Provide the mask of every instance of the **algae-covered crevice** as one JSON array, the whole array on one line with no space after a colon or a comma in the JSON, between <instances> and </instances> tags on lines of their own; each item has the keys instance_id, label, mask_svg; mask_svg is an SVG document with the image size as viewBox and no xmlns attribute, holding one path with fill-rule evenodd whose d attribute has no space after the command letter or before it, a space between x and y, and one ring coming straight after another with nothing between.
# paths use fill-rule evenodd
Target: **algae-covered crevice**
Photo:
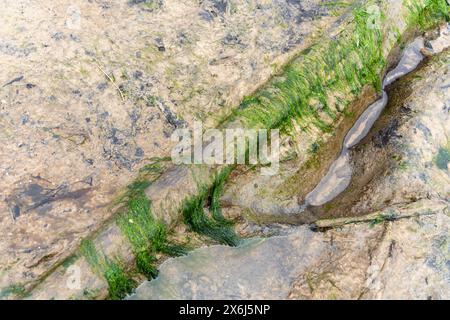
<instances>
[{"instance_id":1,"label":"algae-covered crevice","mask_svg":"<svg viewBox=\"0 0 450 320\"><path fill-rule=\"evenodd\" d=\"M151 212L151 205L144 191L163 171L167 159L155 159L140 170L140 177L133 183L128 186L126 192L117 199L116 203L119 207L117 216L115 220L123 235L129 242L134 256L135 267L127 267L127 271L123 270L123 265L106 256L99 258L94 246L91 242L83 242L80 249L81 255L85 258L94 271L102 273L108 284L109 298L114 299L119 299L130 293L134 286L133 273L137 272L149 279L155 278L158 273L156 265L158 259L156 254L162 254L168 256L178 256L186 253L186 248L182 244L176 243L168 239L168 226L162 221L157 219Z\"/></svg>"},{"instance_id":2,"label":"algae-covered crevice","mask_svg":"<svg viewBox=\"0 0 450 320\"><path fill-rule=\"evenodd\" d=\"M187 201L183 210L183 218L179 225L169 224L155 216L152 212L151 203L143 191L158 179L167 167L169 159L163 158L155 158L142 168L138 179L127 187L126 191L115 200L112 210L116 210L116 216L107 228L96 233L92 239L83 240L77 253L70 258L70 265L79 268L81 263L84 272L92 272L87 283L105 282L106 287L97 288L88 286L82 290L79 295L70 295L70 298L98 298L121 299L132 293L138 282L148 279L152 279L158 277L158 265L168 257L185 255L192 246L197 246L203 243L223 243L234 246L239 243L239 239L233 230L233 222L224 218L218 201L222 193L223 186L233 169L233 165L223 169L219 174L215 175L211 187L205 185L199 186L199 190L203 190L202 197L193 197ZM189 244L190 230L206 237ZM67 263L63 261L64 273L55 272L58 278L68 272ZM22 296L27 296L25 288ZM55 273L49 275L50 280ZM46 295L51 294L49 289ZM183 228L184 223L188 229ZM198 205L193 208L192 204Z\"/></svg>"},{"instance_id":3,"label":"algae-covered crevice","mask_svg":"<svg viewBox=\"0 0 450 320\"><path fill-rule=\"evenodd\" d=\"M345 191L352 181L353 171L350 162L350 157L349 150L361 142L367 135L376 121L384 110L389 101L389 97L386 91L386 87L416 69L419 64L423 61L424 57L421 51L426 49L422 38L418 38L406 47L398 64L395 68L387 73L383 80L382 89L382 97L372 104L368 106L352 127L348 132L343 142L341 153L332 165L327 173L315 188L305 198L305 204L317 207L328 203ZM430 41L430 55L433 49L432 43ZM439 54L437 50L434 54ZM439 39L434 40L439 42Z\"/></svg>"},{"instance_id":4,"label":"algae-covered crevice","mask_svg":"<svg viewBox=\"0 0 450 320\"><path fill-rule=\"evenodd\" d=\"M137 194L135 194L128 199L126 205L126 211L118 216L117 222L120 228L133 247L133 251L135 255L137 270L150 279L156 277L157 273L156 267L153 265L156 260L155 253L161 253L171 255L180 255L185 253L185 249L180 245L170 243L167 238L167 227L162 221L158 221L152 216L150 203L141 189Z\"/></svg>"},{"instance_id":5,"label":"algae-covered crevice","mask_svg":"<svg viewBox=\"0 0 450 320\"><path fill-rule=\"evenodd\" d=\"M383 43L385 35L383 28L371 28L368 22L370 15L365 9L371 2L360 7L353 9L351 15L338 30L334 30L333 39L327 36L321 37L317 43L301 54L284 68L281 73L253 95L248 97L221 123L220 128L242 126L250 128L280 128L284 131L290 131L285 140L299 150L308 142L317 143L321 136L329 138L346 113L349 103L356 98L364 86L370 85L376 88L381 88L380 74L385 66L384 47L392 45ZM146 194L157 199L155 203L157 208L162 206L168 211L173 210L174 202L178 202L177 207L184 199L170 198L173 201L161 200L154 188L150 187ZM184 184L190 178L180 179L179 185ZM308 157L301 153L301 161L306 161ZM174 184L168 188L177 189Z\"/></svg>"},{"instance_id":6,"label":"algae-covered crevice","mask_svg":"<svg viewBox=\"0 0 450 320\"><path fill-rule=\"evenodd\" d=\"M348 100L346 117L338 113L335 119L328 122L332 125L331 135L326 133L319 134L310 128L306 134L296 124L295 117L287 117L287 125L294 129L289 140L292 149L292 140L297 141L297 147L316 151L307 153L303 151L297 152L298 158L282 165L283 178L270 180L259 177L255 174L250 174L238 180L225 197L223 202L228 205L248 208L258 221L275 222L289 221L293 223L312 221L311 215L320 215L320 210L314 210L308 214L302 204L307 196L319 183L339 154L346 134L358 117L376 97L369 94L370 90L379 90L382 86L381 79L384 74L397 64L401 47L407 44L422 27L415 23L419 16L427 16L426 22L422 28L435 27L448 19L449 5L444 1L425 1L420 3L421 10L418 10L418 1L410 2L404 1L401 8L397 8L405 20L400 24L392 24L393 12L388 10L389 5L381 6L380 21L384 21L381 33L371 25L367 25L367 20L361 19L369 12L365 6L354 10L356 25L347 26L336 38L324 43L326 49L336 46L345 52L349 50L355 55L342 56L343 66L351 66L352 62L345 61L351 57L358 64L350 74L356 76L350 81L342 78L341 66L337 65L337 75L332 68L332 64L327 65L323 55L318 55L324 62L322 70L331 69L331 79L343 79L344 89L334 87L332 83L326 86L328 95L338 96L343 92L349 92L348 88L354 86L356 94L360 91L359 97L355 95ZM252 100L257 115L267 120L272 115L288 110L289 106L293 106L300 112L307 110L301 107L311 87L302 75L308 72L299 72L297 80L291 80L287 77L280 76L279 82L284 86L297 81L307 88L298 87L294 92L296 104L282 103L287 99L283 92L292 95L290 90L279 90L276 82L261 91L264 98ZM300 57L298 65L300 69L309 67L307 58ZM379 46L372 48L364 44L364 40L379 42ZM370 80L370 70L374 71L378 68L376 82ZM252 105L245 104L244 109L237 112L251 113ZM333 204L328 204L325 211L334 208ZM353 35L346 36L347 30L353 30ZM277 107L263 107L266 102ZM326 115L326 110L322 109L319 114ZM363 54L372 54L372 60ZM245 189L245 195L240 195L241 189ZM362 63L360 54L368 65ZM254 190L253 185L258 185L258 190ZM309 101L305 107L312 107ZM361 38L358 30L364 33ZM251 199L253 194L258 199ZM322 81L328 78L321 76ZM302 119L300 114L296 119ZM302 60L307 61L303 66ZM267 117L261 116L266 112ZM308 121L309 126L314 122Z\"/></svg>"},{"instance_id":7,"label":"algae-covered crevice","mask_svg":"<svg viewBox=\"0 0 450 320\"><path fill-rule=\"evenodd\" d=\"M366 214L374 210L379 210L395 201L397 193L402 192L404 201L415 201L427 197L427 193L417 186L428 180L430 173L422 173L422 182L416 181L416 190L404 186L398 190L391 189L391 195L385 194L386 199L375 201L368 199L378 197L372 194L369 198L370 191L385 175L393 171L400 171L406 174L414 170L421 171L428 167L437 165L437 160L443 149L437 145L429 164L422 164L424 168L415 163L417 156L403 151L400 142L403 134L398 130L403 126L415 115L410 106L411 97L415 94L414 86L421 79L429 76L429 66L446 62L446 53L426 61L414 72L393 84L388 88L389 101L383 113L377 121L368 136L356 147L351 152L351 165L354 171L352 180L347 190L326 204L315 209L317 213L327 217L340 217ZM427 130L419 123L419 129ZM376 154L376 161L370 156ZM365 201L371 202L369 206ZM392 189L394 184L392 180Z\"/></svg>"},{"instance_id":8,"label":"algae-covered crevice","mask_svg":"<svg viewBox=\"0 0 450 320\"><path fill-rule=\"evenodd\" d=\"M374 100L381 87L381 79L387 67L388 55L398 40L398 35L406 32L408 15L411 11L407 9L409 2L381 1L379 16L382 28L372 28L368 22L371 17L367 7L377 3L368 0L363 6L352 10L352 14L345 19L334 32L316 39L316 44L298 56L276 76L258 91L244 100L221 124L221 129L239 124L253 128L281 128L286 134L284 147L289 145L297 151L296 159L286 163L294 168L308 162L317 151L313 146L325 147L342 122L352 117L350 107L362 93ZM162 253L175 243L167 240L166 233L176 229L185 232L190 230L209 237L217 242L232 245L238 244L239 240L224 212L220 211L219 200L228 173L220 168L176 166L168 165L149 186L144 182L133 195L124 199L120 217L95 234L95 242L106 257L125 256L126 270L131 271L130 265L135 264L138 255L142 255L138 268L149 278L155 275L158 262L153 259L154 253ZM65 273L61 268L57 268L32 291L35 297L54 296L58 297L73 296L83 298L82 290L69 292L56 286L55 282L65 279ZM85 259L80 259L74 263L83 269L87 281L83 286L100 291L108 285L105 276L96 277L85 264ZM430 10L437 21L445 16ZM427 1L425 8L433 8L435 2ZM279 180L283 181L290 176L282 173ZM230 186L240 178L233 175ZM201 238L200 243L210 244L209 240ZM245 211L246 206L239 203L238 207ZM299 207L293 206L292 214ZM298 201L291 196L289 201ZM252 180L252 185L260 183ZM290 188L291 195L296 191ZM307 154L306 149L312 150Z\"/></svg>"},{"instance_id":9,"label":"algae-covered crevice","mask_svg":"<svg viewBox=\"0 0 450 320\"><path fill-rule=\"evenodd\" d=\"M351 87L350 93L354 95L353 100L359 95L365 85L370 85L376 90L381 90L381 75L387 66L382 47L383 36L379 28L371 28L367 23L368 13L364 7L353 10L356 23L356 41L348 43L343 39L341 43L331 42L336 51L355 57L352 52L361 59L356 65L354 70L344 70L345 61L341 66L342 56L335 55L335 51L326 50L327 54L323 60L327 63L322 66L322 72L308 73L306 66L319 66L309 60L299 58L305 65L295 66L295 62L287 67L281 75L255 95L245 98L242 104L234 113L228 121L231 123L237 119L249 126L274 127L289 129L296 118L300 121L307 119L312 120L309 116L307 111L302 106L311 107L309 96L305 93L305 89L312 90L311 94L312 100L325 101L320 95L329 92L343 93L336 88L341 89L342 85ZM189 212L192 217L194 211L198 216L205 217L197 213L203 213L203 207L206 200L205 191L201 191L199 196L191 198L185 202L184 213ZM445 20L446 16L434 2L428 2L423 9L423 14L429 18L430 25L434 26L441 21ZM324 75L324 70L337 66L337 71L329 77L337 78L336 82L341 82L341 86L333 87L330 83L324 84L317 84L319 77L314 79L307 76ZM334 120L336 115L329 110L326 102L322 108L313 109L322 111ZM321 121L316 117L317 122L311 121L305 122L316 124L320 130L326 132L325 126L321 126ZM409 8L407 21L413 21L411 15L418 14ZM359 78L343 78L347 74L359 75ZM305 80L302 87L295 87L294 84L298 84L300 80ZM378 45L366 49L366 45L374 43ZM245 111L255 118L251 119L245 116ZM364 54L373 55L373 60L368 59ZM296 75L294 67L299 67L300 71ZM277 101L281 109L276 110L277 104L273 101ZM290 103L285 102L289 100L286 95L291 95ZM197 231L204 232L201 228L197 227ZM409 29L415 26L410 22ZM274 120L273 115L281 117ZM226 127L227 120L221 124ZM266 105L260 104L263 99ZM362 60L368 64L363 66ZM384 18L381 12L380 19ZM301 101L306 97L305 103ZM297 97L291 97L294 93ZM339 35L344 39L344 35ZM298 110L296 114L293 110ZM313 50L319 50L313 47ZM356 72L358 69L361 73ZM311 50L307 54L311 54ZM287 114L286 118L282 118Z\"/></svg>"}]
</instances>

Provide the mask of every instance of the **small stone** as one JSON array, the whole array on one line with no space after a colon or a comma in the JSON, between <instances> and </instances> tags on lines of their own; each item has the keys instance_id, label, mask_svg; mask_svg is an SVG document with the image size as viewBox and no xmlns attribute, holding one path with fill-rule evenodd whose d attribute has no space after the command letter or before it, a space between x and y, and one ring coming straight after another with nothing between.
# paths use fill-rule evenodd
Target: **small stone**
<instances>
[{"instance_id":1,"label":"small stone","mask_svg":"<svg viewBox=\"0 0 450 320\"><path fill-rule=\"evenodd\" d=\"M163 52L166 50L163 40L160 38L156 38L155 40L157 48L158 48L158 51Z\"/></svg>"},{"instance_id":2,"label":"small stone","mask_svg":"<svg viewBox=\"0 0 450 320\"><path fill-rule=\"evenodd\" d=\"M144 156L144 152L142 148L138 147L137 149L136 147L135 156L139 158L140 158Z\"/></svg>"}]
</instances>

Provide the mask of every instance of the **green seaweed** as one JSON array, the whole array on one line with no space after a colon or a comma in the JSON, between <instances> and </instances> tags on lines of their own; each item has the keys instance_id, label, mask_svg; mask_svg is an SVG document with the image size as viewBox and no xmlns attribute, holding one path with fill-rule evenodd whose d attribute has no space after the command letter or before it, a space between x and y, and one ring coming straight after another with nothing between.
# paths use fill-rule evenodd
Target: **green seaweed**
<instances>
[{"instance_id":1,"label":"green seaweed","mask_svg":"<svg viewBox=\"0 0 450 320\"><path fill-rule=\"evenodd\" d=\"M107 261L108 268L105 269L104 274L108 284L109 288L109 298L112 300L120 300L126 297L127 294L131 293L135 286L136 286L136 282L129 277L124 270L123 264L122 262L106 259Z\"/></svg>"},{"instance_id":2,"label":"green seaweed","mask_svg":"<svg viewBox=\"0 0 450 320\"><path fill-rule=\"evenodd\" d=\"M221 126L238 118L247 126L255 128L278 128L288 132L296 123L303 131L308 131L315 127L324 132L332 132L335 121L341 114L346 116L349 101L358 96L364 86L369 85L381 91L381 73L386 66L383 50L383 39L381 29L371 28L368 22L370 18L366 5L353 10L353 21L350 28L340 33L336 38L326 40L306 50L294 61L282 69L282 73L260 90L244 99L238 108L233 110L232 115L221 122ZM153 217L150 208L150 202L146 197L144 191L150 185L152 180L162 174L164 167L161 160L158 159L140 169L140 177L127 188L127 192L117 201L123 205L124 211L118 218L118 224L132 246L136 259L136 268L149 278L154 278L158 271L154 266L157 253L179 256L187 251L184 247L169 242L167 226ZM219 200L224 184L232 169L228 167L217 174L211 187L202 186L198 195L186 199L182 206L183 221L193 231L207 236L221 243L236 246L240 241L232 227L232 222L224 218L221 211ZM91 242L84 242L80 250L93 268L102 273L108 282L111 298L120 298L132 289L133 282L127 276L121 263L98 254ZM449 7L446 0L428 0L422 1L412 0L407 3L409 10L408 25L427 28L444 19L449 20ZM438 167L447 169L450 153L444 149L437 154L436 163ZM380 215L371 225L391 219L390 215ZM397 29L397 40L401 38ZM209 206L208 214L204 209ZM369 0L367 5L375 3Z\"/></svg>"},{"instance_id":3,"label":"green seaweed","mask_svg":"<svg viewBox=\"0 0 450 320\"><path fill-rule=\"evenodd\" d=\"M239 239L231 226L231 222L227 220L222 216L219 204L219 197L222 191L224 182L229 175L233 167L227 167L216 175L212 187L202 186L201 185L199 194L186 199L183 204L182 209L184 223L189 226L192 231L205 235L221 243L233 246L238 245ZM205 207L209 202L211 215L209 216L205 211Z\"/></svg>"},{"instance_id":4,"label":"green seaweed","mask_svg":"<svg viewBox=\"0 0 450 320\"><path fill-rule=\"evenodd\" d=\"M127 274L124 267L124 263L117 258L111 259L103 254L99 254L95 246L91 240L83 240L80 246L80 251L88 263L95 272L102 275L108 283L109 298L113 300L119 300L123 298L132 291L136 284Z\"/></svg>"},{"instance_id":5,"label":"green seaweed","mask_svg":"<svg viewBox=\"0 0 450 320\"><path fill-rule=\"evenodd\" d=\"M164 172L164 167L163 162L167 161L171 158L150 158L150 163L144 166L140 170L140 175L138 179L127 187L126 192L118 199L118 203L122 204L122 211L117 218L117 223L123 233L130 243L136 258L136 269L149 279L155 278L158 273L154 265L156 261L156 254L159 253L175 256L186 254L186 248L181 245L175 244L168 240L168 232L167 227L164 222L156 219L151 212L151 203L145 194L145 190L150 186L152 182Z\"/></svg>"},{"instance_id":6,"label":"green seaweed","mask_svg":"<svg viewBox=\"0 0 450 320\"><path fill-rule=\"evenodd\" d=\"M129 241L132 247L136 257L136 268L149 279L156 277L157 273L156 269L153 265L156 260L155 253L163 253L172 256L177 256L185 254L186 250L183 246L171 243L168 239L167 228L164 222L156 220L152 215L150 202L144 192L145 188L138 188L134 187L129 190L134 190L129 194L125 204L125 211L117 217L117 222L122 231Z\"/></svg>"},{"instance_id":7,"label":"green seaweed","mask_svg":"<svg viewBox=\"0 0 450 320\"><path fill-rule=\"evenodd\" d=\"M135 197L141 195L151 184L155 180L160 177L163 172L165 168L163 163L172 159L169 157L154 157L147 160L151 161L139 170L139 174L137 178L134 182L127 186L126 191L120 196L116 199L115 204L121 204L126 206L129 201Z\"/></svg>"},{"instance_id":8,"label":"green seaweed","mask_svg":"<svg viewBox=\"0 0 450 320\"><path fill-rule=\"evenodd\" d=\"M100 273L102 272L102 261L100 258L96 248L92 241L93 240L85 239L81 242L80 247L80 251L81 255L85 258L87 262L95 272Z\"/></svg>"},{"instance_id":9,"label":"green seaweed","mask_svg":"<svg viewBox=\"0 0 450 320\"><path fill-rule=\"evenodd\" d=\"M137 270L142 274L148 279L152 279L156 278L158 274L158 270L157 269L154 265L156 261L156 257L150 254L148 250L143 250L145 251L140 251L135 253L135 257L136 261L135 262Z\"/></svg>"},{"instance_id":10,"label":"green seaweed","mask_svg":"<svg viewBox=\"0 0 450 320\"><path fill-rule=\"evenodd\" d=\"M233 223L223 217L221 208L220 203L220 197L223 193L224 185L227 179L231 173L234 167L229 166L224 169L218 173L216 175L213 182L211 189L211 194L210 209L213 219L225 225L230 225Z\"/></svg>"},{"instance_id":11,"label":"green seaweed","mask_svg":"<svg viewBox=\"0 0 450 320\"><path fill-rule=\"evenodd\" d=\"M62 266L67 269L68 268L75 263L75 261L79 258L75 255L72 255L68 257L62 262Z\"/></svg>"}]
</instances>

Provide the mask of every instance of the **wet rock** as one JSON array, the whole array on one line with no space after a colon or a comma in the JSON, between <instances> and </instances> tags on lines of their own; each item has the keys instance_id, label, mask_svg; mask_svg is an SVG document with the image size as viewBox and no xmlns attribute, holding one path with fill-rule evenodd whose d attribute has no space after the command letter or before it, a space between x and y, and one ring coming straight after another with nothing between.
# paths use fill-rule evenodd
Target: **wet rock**
<instances>
[{"instance_id":1,"label":"wet rock","mask_svg":"<svg viewBox=\"0 0 450 320\"><path fill-rule=\"evenodd\" d=\"M159 108L160 108L164 115L167 121L172 127L177 128L181 127L185 125L185 122L177 117L162 100L159 100L158 103Z\"/></svg>"},{"instance_id":2,"label":"wet rock","mask_svg":"<svg viewBox=\"0 0 450 320\"><path fill-rule=\"evenodd\" d=\"M136 80L142 77L143 73L143 72L138 70L134 72L133 75L134 79L136 79Z\"/></svg>"},{"instance_id":3,"label":"wet rock","mask_svg":"<svg viewBox=\"0 0 450 320\"><path fill-rule=\"evenodd\" d=\"M239 37L240 36L230 33L224 37L223 42L226 45L236 45L245 46L245 45Z\"/></svg>"},{"instance_id":4,"label":"wet rock","mask_svg":"<svg viewBox=\"0 0 450 320\"><path fill-rule=\"evenodd\" d=\"M198 114L210 120L220 111L226 113L248 93L253 91L271 76L273 61L281 64L289 58L281 49L286 42L281 13L287 2L267 2L256 15L252 2L204 1L195 4L169 0L130 1L87 1L78 3L82 16L80 29L69 29L67 25L48 16L48 10L37 3L27 1L26 11L21 3L13 1L0 12L0 20L5 22L0 32L0 64L6 67L0 78L0 85L9 84L0 92L1 110L0 120L1 126L0 143L7 147L0 160L0 187L5 197L0 201L2 245L0 249L0 289L14 283L35 283L63 257L77 248L78 241L101 226L113 213L105 208L123 188L135 178L136 172L146 157L165 156L171 149L170 133L176 128L192 122ZM338 18L330 15L315 24L296 24L291 19L285 24L292 25L292 33L307 36L329 25ZM54 0L55 17L66 17L67 4L60 0ZM39 242L42 248L36 260L21 249L33 247ZM32 183L44 188L34 198L24 193ZM225 45L220 41L229 34L240 36L235 45ZM226 65L211 65L207 62L227 55ZM208 24L198 15L204 10L215 18ZM20 215L12 219L15 206L20 207ZM312 0L308 5L319 7L322 1ZM36 175L47 181L30 181ZM251 49L242 47L239 43L251 44ZM94 177L94 181L88 182L84 177ZM295 8L290 5L288 11L295 12ZM238 33L235 26L243 27Z\"/></svg>"},{"instance_id":5,"label":"wet rock","mask_svg":"<svg viewBox=\"0 0 450 320\"><path fill-rule=\"evenodd\" d=\"M58 186L53 186L50 182L46 181L39 177L32 177L32 182L24 186L17 188L14 193L8 196L6 201L10 204L15 218L22 214L27 213L35 209L41 209L45 212L49 211L41 208L46 205L48 209L51 202L70 200L77 200L83 198L90 190L90 188L81 188L77 190L72 190L72 188L66 184L62 184Z\"/></svg>"},{"instance_id":6,"label":"wet rock","mask_svg":"<svg viewBox=\"0 0 450 320\"><path fill-rule=\"evenodd\" d=\"M228 0L212 0L213 5L216 10L220 13L222 14L225 13L228 7Z\"/></svg>"},{"instance_id":7,"label":"wet rock","mask_svg":"<svg viewBox=\"0 0 450 320\"><path fill-rule=\"evenodd\" d=\"M142 284L129 299L283 299L289 294L290 284L297 274L303 272L307 266L323 253L325 244L319 240L320 235L316 235L304 228L287 235L263 239L253 239L248 241L236 248L221 246L215 246L196 250L181 258L169 260L161 266L159 275L156 280Z\"/></svg>"},{"instance_id":8,"label":"wet rock","mask_svg":"<svg viewBox=\"0 0 450 320\"><path fill-rule=\"evenodd\" d=\"M29 116L27 115L22 115L21 117L21 121L22 125L24 125L28 123L29 121Z\"/></svg>"},{"instance_id":9,"label":"wet rock","mask_svg":"<svg viewBox=\"0 0 450 320\"><path fill-rule=\"evenodd\" d=\"M448 295L450 269L446 268L450 249L447 245L450 218L446 213L446 204L428 202L398 208L406 214L424 213L414 218L373 223L352 223L322 232L312 232L306 226L290 228L285 235L247 240L236 248L216 246L196 250L183 257L170 259L161 265L158 279L144 282L128 299L312 299L402 299L423 299L431 295L434 299L446 299Z\"/></svg>"},{"instance_id":10,"label":"wet rock","mask_svg":"<svg viewBox=\"0 0 450 320\"><path fill-rule=\"evenodd\" d=\"M324 232L329 236L333 235L333 243L334 251L329 257L317 265L312 266L309 271L299 276L295 282L288 298L295 299L425 299L430 296L434 299L446 299L448 292L446 288L450 285L448 278L449 270L445 267L446 256L449 252L447 247L437 247L436 243L444 241L449 225L449 218L446 214L445 204L441 205L441 209L433 210L433 205L429 203L421 210L428 210L434 214L422 217L381 223L381 225L366 224L347 226L340 230L335 230ZM354 239L354 244L358 243L364 246L352 247L350 239ZM426 262L437 260L440 264L432 265ZM371 234L362 236L360 232Z\"/></svg>"},{"instance_id":11,"label":"wet rock","mask_svg":"<svg viewBox=\"0 0 450 320\"><path fill-rule=\"evenodd\" d=\"M135 155L136 157L141 158L144 156L144 152L142 148L138 147L137 149L136 147Z\"/></svg>"},{"instance_id":12,"label":"wet rock","mask_svg":"<svg viewBox=\"0 0 450 320\"><path fill-rule=\"evenodd\" d=\"M14 220L18 218L20 216L21 212L21 210L19 206L17 205L16 205L12 208L12 212L13 218Z\"/></svg>"},{"instance_id":13,"label":"wet rock","mask_svg":"<svg viewBox=\"0 0 450 320\"><path fill-rule=\"evenodd\" d=\"M107 88L108 84L107 82L101 82L101 83L97 85L97 89L102 91Z\"/></svg>"},{"instance_id":14,"label":"wet rock","mask_svg":"<svg viewBox=\"0 0 450 320\"><path fill-rule=\"evenodd\" d=\"M399 122L396 118L394 120L390 122L388 126L379 131L373 138L374 144L376 147L381 148L385 147L389 142L391 139L396 138L401 138L401 136L400 136L396 133L399 126Z\"/></svg>"},{"instance_id":15,"label":"wet rock","mask_svg":"<svg viewBox=\"0 0 450 320\"><path fill-rule=\"evenodd\" d=\"M80 37L74 34L70 34L70 38L71 40L76 42L80 42L82 40L79 38Z\"/></svg>"}]
</instances>

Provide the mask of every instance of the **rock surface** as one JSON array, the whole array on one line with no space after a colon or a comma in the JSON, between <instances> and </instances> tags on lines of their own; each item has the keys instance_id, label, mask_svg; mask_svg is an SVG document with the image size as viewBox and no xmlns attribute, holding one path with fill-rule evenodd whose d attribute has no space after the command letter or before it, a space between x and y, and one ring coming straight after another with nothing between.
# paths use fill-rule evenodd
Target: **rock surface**
<instances>
[{"instance_id":1,"label":"rock surface","mask_svg":"<svg viewBox=\"0 0 450 320\"><path fill-rule=\"evenodd\" d=\"M248 240L236 248L217 246L199 249L184 257L172 259L161 265L159 277L155 280L143 283L129 299L362 299L449 299L450 278L449 257L450 252L449 239L450 218L448 214L448 204L440 203L434 206L429 202L423 208L401 207L397 209L427 215L391 222L386 222L375 225L367 223L352 224L322 233L314 233L305 226L284 231L287 235Z\"/></svg>"},{"instance_id":2,"label":"rock surface","mask_svg":"<svg viewBox=\"0 0 450 320\"><path fill-rule=\"evenodd\" d=\"M216 246L195 250L187 256L167 261L160 268L161 274L157 279L141 286L132 298L137 299L268 299L284 299L290 290L290 284L298 273L304 273L306 269L325 248L325 243L315 240L315 235L305 227L284 236L278 236L266 239L256 239L248 240L236 248L224 246Z\"/></svg>"},{"instance_id":3,"label":"rock surface","mask_svg":"<svg viewBox=\"0 0 450 320\"><path fill-rule=\"evenodd\" d=\"M90 266L82 255L69 258L83 238L90 235L98 249L109 257L120 258L126 267L135 263L132 248L112 218L111 202L150 157L169 155L171 148L170 135L174 129L191 124L194 119L206 120L206 126L213 126L248 94L265 82L276 69L296 53L310 45L309 41L336 21L346 23L327 1L312 0L298 1L176 1L168 0L75 2L69 7L61 1L43 2L10 0L0 14L0 21L7 27L0 29L0 62L7 67L0 79L0 143L5 147L0 156L0 257L0 298L17 298L28 294L31 299L77 299L104 298L108 295L106 280ZM234 185L223 198L224 214L238 219L237 232L248 238L238 247L213 246L194 250L184 257L169 259L160 266L160 275L156 280L142 284L130 299L197 299L201 298L260 299L365 299L388 298L436 299L449 298L450 274L449 218L450 180L449 51L422 64L416 72L388 86L389 103L368 136L347 151L354 174L346 191L325 205L305 210L304 197L320 179L337 156L344 136L353 123L354 117L337 121L338 128L331 133L316 132L300 143L302 167L288 159L281 174L274 178L261 177L234 171L231 179ZM180 219L178 205L186 196L197 193L198 174L180 166L173 166L145 191L152 203L154 213L171 224ZM405 30L405 4L395 0L383 1L387 10L386 25L402 34ZM367 85L349 112L359 114L377 95ZM389 32L383 34L383 48L387 58L396 41ZM75 288L69 285L73 267L82 274L82 283ZM274 197L266 191L273 187L287 191ZM289 179L299 171L306 173L302 181ZM428 41L427 46L444 47L443 43ZM324 147L330 148L319 157L313 156ZM297 225L312 221L317 221L311 227ZM325 137L320 147L314 138ZM210 180L209 169L201 170ZM186 233L184 226L178 225L179 232ZM288 138L282 146L292 147Z\"/></svg>"},{"instance_id":4,"label":"rock surface","mask_svg":"<svg viewBox=\"0 0 450 320\"><path fill-rule=\"evenodd\" d=\"M36 281L56 263L71 253L82 239L102 225L112 215L107 207L118 193L136 176L136 172L150 157L170 155L171 143L168 138L174 129L197 119L216 120L209 115L224 113L244 96L266 80L273 73L275 65L279 65L308 43L306 39L337 19L330 8L321 5L319 0L297 1L206 1L180 0L112 1L61 1L5 0L0 13L0 62L3 71L0 77L0 142L2 149L0 156L0 288Z\"/></svg>"}]
</instances>

